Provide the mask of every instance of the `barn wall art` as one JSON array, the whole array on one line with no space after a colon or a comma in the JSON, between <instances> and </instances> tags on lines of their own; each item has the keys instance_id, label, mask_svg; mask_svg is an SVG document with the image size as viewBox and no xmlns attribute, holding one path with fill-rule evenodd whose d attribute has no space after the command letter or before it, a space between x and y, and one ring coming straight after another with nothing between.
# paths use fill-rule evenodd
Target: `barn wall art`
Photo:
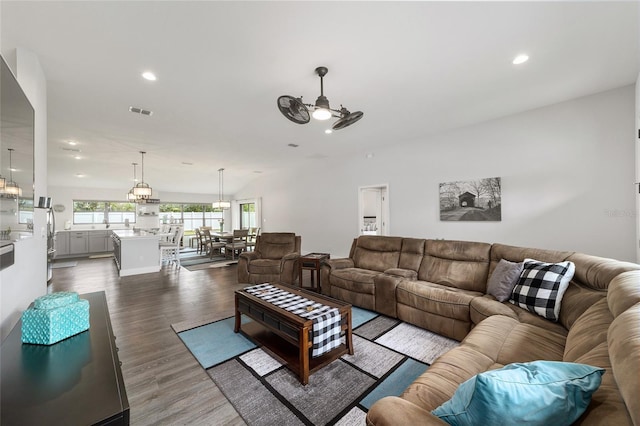
<instances>
[{"instance_id":1,"label":"barn wall art","mask_svg":"<svg viewBox=\"0 0 640 426\"><path fill-rule=\"evenodd\" d=\"M440 183L439 187L440 209L440 221L501 221L501 177L493 177L474 180Z\"/></svg>"}]
</instances>

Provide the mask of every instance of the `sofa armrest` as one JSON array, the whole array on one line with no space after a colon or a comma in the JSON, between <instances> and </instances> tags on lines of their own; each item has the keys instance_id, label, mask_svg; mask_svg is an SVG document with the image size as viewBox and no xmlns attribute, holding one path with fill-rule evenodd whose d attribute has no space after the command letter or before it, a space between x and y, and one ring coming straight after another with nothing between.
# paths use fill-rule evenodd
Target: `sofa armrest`
<instances>
[{"instance_id":1,"label":"sofa armrest","mask_svg":"<svg viewBox=\"0 0 640 426\"><path fill-rule=\"evenodd\" d=\"M254 259L258 257L257 253L253 252L242 252L238 258L237 273L239 283L250 283L250 275L248 269L249 262Z\"/></svg>"},{"instance_id":2,"label":"sofa armrest","mask_svg":"<svg viewBox=\"0 0 640 426\"><path fill-rule=\"evenodd\" d=\"M286 254L282 258L283 263L285 261L298 259L300 257L300 253L294 252Z\"/></svg>"},{"instance_id":3,"label":"sofa armrest","mask_svg":"<svg viewBox=\"0 0 640 426\"><path fill-rule=\"evenodd\" d=\"M298 261L301 253L296 252L292 252L287 254L282 258L280 266L280 281L286 284L294 285L297 280L298 276Z\"/></svg>"},{"instance_id":4,"label":"sofa armrest","mask_svg":"<svg viewBox=\"0 0 640 426\"><path fill-rule=\"evenodd\" d=\"M417 280L418 276L416 271L406 269L398 268L392 268L384 271L385 274L390 275L397 277L404 278L411 280Z\"/></svg>"},{"instance_id":5,"label":"sofa armrest","mask_svg":"<svg viewBox=\"0 0 640 426\"><path fill-rule=\"evenodd\" d=\"M349 258L342 258L338 259L329 259L325 261L323 265L327 266L331 269L339 269L352 268L354 267L354 263L353 259Z\"/></svg>"},{"instance_id":6,"label":"sofa armrest","mask_svg":"<svg viewBox=\"0 0 640 426\"><path fill-rule=\"evenodd\" d=\"M251 251L253 252L243 252L240 254L238 259L245 259L245 260L250 262L251 261L259 258L259 254L257 252Z\"/></svg>"},{"instance_id":7,"label":"sofa armrest","mask_svg":"<svg viewBox=\"0 0 640 426\"><path fill-rule=\"evenodd\" d=\"M336 259L328 259L324 262L322 264L320 268L320 289L322 294L329 296L331 296L331 274L333 270L341 269L350 268L354 267L354 261L350 258L340 258Z\"/></svg>"},{"instance_id":8,"label":"sofa armrest","mask_svg":"<svg viewBox=\"0 0 640 426\"><path fill-rule=\"evenodd\" d=\"M430 412L410 402L399 397L389 396L381 399L373 404L366 417L367 426L384 426L407 425L430 425L447 426L448 424Z\"/></svg>"},{"instance_id":9,"label":"sofa armrest","mask_svg":"<svg viewBox=\"0 0 640 426\"><path fill-rule=\"evenodd\" d=\"M400 282L406 280L403 277L395 275L387 274L385 270L385 273L379 275L374 278L375 294L375 310L380 313L393 318L397 318L397 309L396 288Z\"/></svg>"}]
</instances>

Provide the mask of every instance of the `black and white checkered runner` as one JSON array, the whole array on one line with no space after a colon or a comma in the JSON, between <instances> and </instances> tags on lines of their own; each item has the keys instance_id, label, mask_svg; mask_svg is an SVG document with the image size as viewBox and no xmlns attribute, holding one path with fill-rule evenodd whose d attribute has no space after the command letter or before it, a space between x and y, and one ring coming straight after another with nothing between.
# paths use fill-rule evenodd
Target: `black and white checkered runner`
<instances>
[{"instance_id":1,"label":"black and white checkered runner","mask_svg":"<svg viewBox=\"0 0 640 426\"><path fill-rule=\"evenodd\" d=\"M247 292L303 318L313 320L312 333L312 356L317 357L332 350L341 344L340 331L341 333L341 317L339 310L305 298L299 295L293 294L275 287L270 284L261 284L245 288Z\"/></svg>"}]
</instances>

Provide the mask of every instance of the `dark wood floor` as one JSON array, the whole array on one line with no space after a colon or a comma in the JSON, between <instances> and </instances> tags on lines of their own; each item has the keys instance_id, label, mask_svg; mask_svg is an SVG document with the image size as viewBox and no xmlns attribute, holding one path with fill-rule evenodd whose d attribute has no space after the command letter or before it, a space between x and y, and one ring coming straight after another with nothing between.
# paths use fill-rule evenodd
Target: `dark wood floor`
<instances>
[{"instance_id":1,"label":"dark wood floor","mask_svg":"<svg viewBox=\"0 0 640 426\"><path fill-rule=\"evenodd\" d=\"M96 259L78 259L77 266L53 270L50 291L73 291L84 293L105 290L117 345L130 406L131 425L176 425L180 424L239 425L245 424L231 405L173 331L170 324L208 319L220 319L233 315L233 291L244 286L237 283L236 266L191 272L183 268L165 267L158 273L119 278L113 260L109 258Z\"/></svg>"}]
</instances>

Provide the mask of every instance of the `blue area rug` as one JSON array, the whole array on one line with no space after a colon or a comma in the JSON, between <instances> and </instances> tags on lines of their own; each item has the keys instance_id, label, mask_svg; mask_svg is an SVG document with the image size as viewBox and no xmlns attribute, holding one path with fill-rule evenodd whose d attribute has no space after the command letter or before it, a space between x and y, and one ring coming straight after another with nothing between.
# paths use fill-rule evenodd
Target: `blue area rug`
<instances>
[{"instance_id":1,"label":"blue area rug","mask_svg":"<svg viewBox=\"0 0 640 426\"><path fill-rule=\"evenodd\" d=\"M301 385L296 375L241 333L233 333L234 318L229 318L177 333L180 338L248 425L358 425L364 424L366 413L374 402L388 395L400 395L405 388L427 369L432 359L456 346L457 342L374 312L352 307L354 355L346 355L310 375L308 386ZM252 321L242 315L243 324ZM432 348L419 351L415 348ZM175 324L173 330L181 330Z\"/></svg>"},{"instance_id":2,"label":"blue area rug","mask_svg":"<svg viewBox=\"0 0 640 426\"><path fill-rule=\"evenodd\" d=\"M206 369L211 367L256 347L256 345L242 334L234 332L235 317L231 317L226 319L212 323L179 333L178 335L200 364ZM251 321L246 316L241 316L242 324Z\"/></svg>"}]
</instances>

